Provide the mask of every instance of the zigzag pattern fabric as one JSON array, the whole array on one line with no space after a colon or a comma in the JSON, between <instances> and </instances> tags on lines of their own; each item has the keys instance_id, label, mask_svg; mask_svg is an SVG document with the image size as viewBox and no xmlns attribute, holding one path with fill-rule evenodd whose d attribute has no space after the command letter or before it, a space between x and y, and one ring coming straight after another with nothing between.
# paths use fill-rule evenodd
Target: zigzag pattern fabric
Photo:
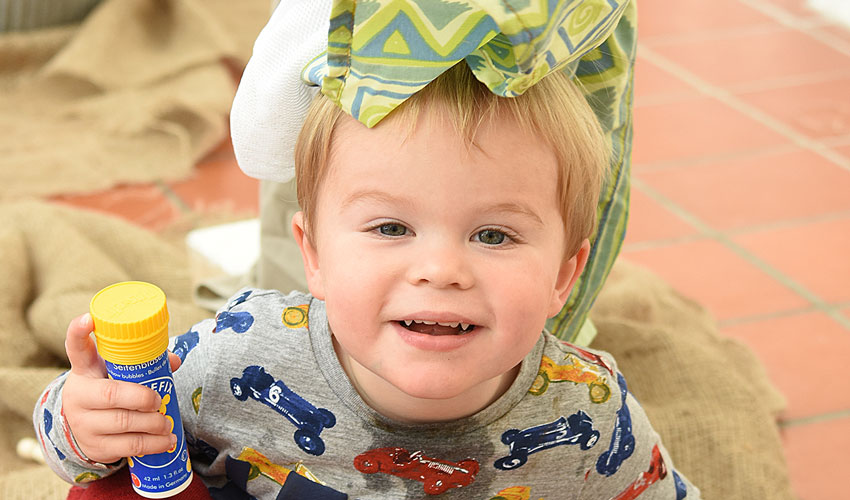
<instances>
[{"instance_id":1,"label":"zigzag pattern fabric","mask_svg":"<svg viewBox=\"0 0 850 500\"><path fill-rule=\"evenodd\" d=\"M587 346L595 335L595 329L586 318L619 253L625 235L628 218L633 122L633 86L637 31L637 13L635 2L629 2L613 33L599 46L581 57L575 66L574 76L597 117L612 148L611 168L604 184L597 207L597 230L585 270L574 287L563 309L547 323L547 328L560 339Z\"/></svg>"},{"instance_id":2,"label":"zigzag pattern fabric","mask_svg":"<svg viewBox=\"0 0 850 500\"><path fill-rule=\"evenodd\" d=\"M312 61L303 71L302 78L321 87L322 92L353 117L370 127L376 124L402 102L459 61L465 60L477 78L495 93L507 97L519 95L550 72L562 69L602 43L611 35L630 2L623 0L334 0L328 36L328 50Z\"/></svg>"}]
</instances>

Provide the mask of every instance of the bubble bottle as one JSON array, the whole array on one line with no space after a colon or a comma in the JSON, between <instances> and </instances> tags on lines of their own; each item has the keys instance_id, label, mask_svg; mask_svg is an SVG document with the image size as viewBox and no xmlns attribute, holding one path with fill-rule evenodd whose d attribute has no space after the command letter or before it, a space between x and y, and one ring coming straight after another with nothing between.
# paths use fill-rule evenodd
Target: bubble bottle
<instances>
[{"instance_id":1,"label":"bubble bottle","mask_svg":"<svg viewBox=\"0 0 850 500\"><path fill-rule=\"evenodd\" d=\"M113 284L98 292L91 301L90 310L93 320L98 352L105 361L107 373L113 379L138 383L149 387L158 392L162 399L160 410L172 425L172 431L177 437L177 444L167 452L127 458L134 490L140 495L147 498L166 498L183 491L190 483L193 475L186 445L167 351L169 318L164 291L149 283L132 281Z\"/></svg>"}]
</instances>

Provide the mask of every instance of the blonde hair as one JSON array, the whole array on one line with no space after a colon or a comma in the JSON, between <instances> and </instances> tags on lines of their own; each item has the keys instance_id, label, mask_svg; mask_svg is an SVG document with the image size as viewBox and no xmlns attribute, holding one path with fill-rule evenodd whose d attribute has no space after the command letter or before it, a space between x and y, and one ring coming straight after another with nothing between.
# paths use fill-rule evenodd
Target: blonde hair
<instances>
[{"instance_id":1,"label":"blonde hair","mask_svg":"<svg viewBox=\"0 0 850 500\"><path fill-rule=\"evenodd\" d=\"M439 104L447 111L447 118L470 147L475 145L475 133L482 124L507 117L514 120L521 128L543 138L553 149L559 164L557 183L558 201L566 233L566 255L572 256L577 252L583 240L595 234L596 208L603 180L609 165L610 149L594 113L575 84L563 72L553 72L518 97L508 98L497 96L475 78L465 62L461 61L404 102L386 118L402 119L411 133L422 109ZM295 147L295 165L298 201L304 214L308 238L313 244L312 231L319 189L328 171L334 130L343 111L320 93L309 108Z\"/></svg>"}]
</instances>

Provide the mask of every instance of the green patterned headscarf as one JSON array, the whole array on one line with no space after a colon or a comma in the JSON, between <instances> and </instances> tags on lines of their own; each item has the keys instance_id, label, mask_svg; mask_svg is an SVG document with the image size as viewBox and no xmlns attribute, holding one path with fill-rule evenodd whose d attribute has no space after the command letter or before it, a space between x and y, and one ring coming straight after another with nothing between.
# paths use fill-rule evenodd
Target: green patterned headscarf
<instances>
[{"instance_id":1,"label":"green patterned headscarf","mask_svg":"<svg viewBox=\"0 0 850 500\"><path fill-rule=\"evenodd\" d=\"M621 0L369 0L334 0L331 12L327 51L309 63L301 77L321 87L321 91L350 115L371 128L402 102L461 60L465 60L477 78L496 94L507 97L517 96L551 72L560 70L603 42L615 28L628 2Z\"/></svg>"}]
</instances>

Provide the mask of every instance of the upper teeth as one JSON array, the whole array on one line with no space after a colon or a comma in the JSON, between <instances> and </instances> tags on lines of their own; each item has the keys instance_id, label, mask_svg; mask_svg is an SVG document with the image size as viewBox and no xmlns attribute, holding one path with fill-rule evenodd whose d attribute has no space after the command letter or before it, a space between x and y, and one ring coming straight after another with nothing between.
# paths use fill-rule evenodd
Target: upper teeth
<instances>
[{"instance_id":1,"label":"upper teeth","mask_svg":"<svg viewBox=\"0 0 850 500\"><path fill-rule=\"evenodd\" d=\"M467 329L469 326L469 324L458 322L439 322L423 320L403 320L404 326L409 326L413 323L419 323L427 325L437 325L455 328L460 325L463 330Z\"/></svg>"}]
</instances>

